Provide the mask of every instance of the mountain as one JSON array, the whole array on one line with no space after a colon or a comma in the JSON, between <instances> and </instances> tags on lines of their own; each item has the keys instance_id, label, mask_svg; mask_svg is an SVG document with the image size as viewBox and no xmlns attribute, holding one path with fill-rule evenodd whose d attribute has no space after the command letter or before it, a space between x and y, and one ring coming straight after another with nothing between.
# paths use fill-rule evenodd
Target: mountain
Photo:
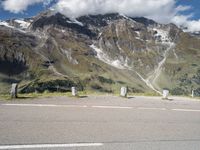
<instances>
[{"instance_id":1,"label":"mountain","mask_svg":"<svg viewBox=\"0 0 200 150\"><path fill-rule=\"evenodd\" d=\"M121 86L128 86L131 92L146 93L157 93L161 94L163 88L170 89L171 93L175 95L190 94L192 89L195 89L198 95L200 91L200 40L198 36L183 31L173 24L160 24L146 18L132 18L120 14L90 15L80 17L72 20L59 13L50 11L46 11L32 18L22 19L14 19L0 22L0 89L1 93L8 91L10 84L16 81L20 86L20 92L25 93L33 92L56 91L69 91L71 86L76 86L81 90L85 89L106 92L117 92Z\"/></svg>"}]
</instances>

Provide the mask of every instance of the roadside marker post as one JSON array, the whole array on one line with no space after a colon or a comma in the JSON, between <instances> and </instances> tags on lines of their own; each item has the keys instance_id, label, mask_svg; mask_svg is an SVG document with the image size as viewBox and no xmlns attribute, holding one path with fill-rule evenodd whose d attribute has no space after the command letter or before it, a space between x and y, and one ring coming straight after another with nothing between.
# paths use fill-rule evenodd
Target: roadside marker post
<instances>
[{"instance_id":1,"label":"roadside marker post","mask_svg":"<svg viewBox=\"0 0 200 150\"><path fill-rule=\"evenodd\" d=\"M192 91L192 95L191 95L193 99L195 97L195 93L193 89Z\"/></svg>"},{"instance_id":2,"label":"roadside marker post","mask_svg":"<svg viewBox=\"0 0 200 150\"><path fill-rule=\"evenodd\" d=\"M72 87L71 89L72 93L72 96L77 96L78 95L78 91L77 91L76 87Z\"/></svg>"},{"instance_id":3,"label":"roadside marker post","mask_svg":"<svg viewBox=\"0 0 200 150\"><path fill-rule=\"evenodd\" d=\"M163 90L163 99L168 99L169 91L170 90Z\"/></svg>"},{"instance_id":4,"label":"roadside marker post","mask_svg":"<svg viewBox=\"0 0 200 150\"><path fill-rule=\"evenodd\" d=\"M17 98L18 84L17 83L13 83L11 87L11 88L10 95L11 93L11 98Z\"/></svg>"},{"instance_id":5,"label":"roadside marker post","mask_svg":"<svg viewBox=\"0 0 200 150\"><path fill-rule=\"evenodd\" d=\"M127 87L121 87L120 96L125 97L127 97L127 91L128 93Z\"/></svg>"}]
</instances>

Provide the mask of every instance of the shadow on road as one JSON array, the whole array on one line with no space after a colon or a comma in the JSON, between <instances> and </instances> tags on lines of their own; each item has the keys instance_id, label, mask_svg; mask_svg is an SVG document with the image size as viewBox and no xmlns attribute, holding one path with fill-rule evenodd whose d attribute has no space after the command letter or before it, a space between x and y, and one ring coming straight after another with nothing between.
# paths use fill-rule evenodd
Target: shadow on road
<instances>
[{"instance_id":1,"label":"shadow on road","mask_svg":"<svg viewBox=\"0 0 200 150\"><path fill-rule=\"evenodd\" d=\"M22 96L18 96L18 97L14 99L19 100L29 99L36 98L34 97L28 96L30 97L26 96L28 97Z\"/></svg>"},{"instance_id":2,"label":"shadow on road","mask_svg":"<svg viewBox=\"0 0 200 150\"><path fill-rule=\"evenodd\" d=\"M168 98L166 99L167 98L162 98L162 100L171 101L175 100L173 99Z\"/></svg>"},{"instance_id":3,"label":"shadow on road","mask_svg":"<svg viewBox=\"0 0 200 150\"><path fill-rule=\"evenodd\" d=\"M128 99L134 99L136 97L131 96L129 97L126 98Z\"/></svg>"},{"instance_id":4,"label":"shadow on road","mask_svg":"<svg viewBox=\"0 0 200 150\"><path fill-rule=\"evenodd\" d=\"M89 96L78 96L78 98L87 98Z\"/></svg>"}]
</instances>

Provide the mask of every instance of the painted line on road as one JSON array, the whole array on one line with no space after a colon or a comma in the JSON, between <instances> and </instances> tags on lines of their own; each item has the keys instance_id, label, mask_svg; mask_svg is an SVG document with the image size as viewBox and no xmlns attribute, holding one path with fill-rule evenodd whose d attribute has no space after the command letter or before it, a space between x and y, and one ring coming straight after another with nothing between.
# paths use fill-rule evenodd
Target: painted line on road
<instances>
[{"instance_id":1,"label":"painted line on road","mask_svg":"<svg viewBox=\"0 0 200 150\"><path fill-rule=\"evenodd\" d=\"M14 106L29 107L58 107L73 108L85 108L89 106L84 105L59 105L45 104L1 104L4 106Z\"/></svg>"},{"instance_id":2,"label":"painted line on road","mask_svg":"<svg viewBox=\"0 0 200 150\"><path fill-rule=\"evenodd\" d=\"M82 147L99 147L105 145L102 143L77 143L77 144L75 143L73 144L44 144L28 145L10 145L0 146L0 150L4 150L7 149L7 150L14 149L27 149L42 148L67 148Z\"/></svg>"},{"instance_id":3,"label":"painted line on road","mask_svg":"<svg viewBox=\"0 0 200 150\"><path fill-rule=\"evenodd\" d=\"M152 108L144 107L140 107L136 109L143 110L160 110L164 111L168 109L164 108Z\"/></svg>"},{"instance_id":4,"label":"painted line on road","mask_svg":"<svg viewBox=\"0 0 200 150\"><path fill-rule=\"evenodd\" d=\"M188 109L171 109L174 111L178 111L191 112L200 112L200 110L196 110Z\"/></svg>"},{"instance_id":5,"label":"painted line on road","mask_svg":"<svg viewBox=\"0 0 200 150\"><path fill-rule=\"evenodd\" d=\"M134 107L128 107L112 106L95 106L79 105L60 105L44 104L1 104L4 106L12 106L27 107L58 107L73 108L71 107L78 108L86 108L90 107L95 108L99 108L114 109L131 109Z\"/></svg>"},{"instance_id":6,"label":"painted line on road","mask_svg":"<svg viewBox=\"0 0 200 150\"><path fill-rule=\"evenodd\" d=\"M165 111L167 110L176 111L193 112L200 112L200 110L186 109L173 109L161 108L145 107L133 107L117 106L108 106L98 105L100 106L96 105L91 106L83 105L62 105L46 104L0 104L3 106L9 106L26 107L47 107L64 108L89 108L106 109L130 109L147 110L156 110Z\"/></svg>"},{"instance_id":7,"label":"painted line on road","mask_svg":"<svg viewBox=\"0 0 200 150\"><path fill-rule=\"evenodd\" d=\"M109 109L133 109L133 107L128 107L114 106L91 106L92 108L96 108Z\"/></svg>"}]
</instances>

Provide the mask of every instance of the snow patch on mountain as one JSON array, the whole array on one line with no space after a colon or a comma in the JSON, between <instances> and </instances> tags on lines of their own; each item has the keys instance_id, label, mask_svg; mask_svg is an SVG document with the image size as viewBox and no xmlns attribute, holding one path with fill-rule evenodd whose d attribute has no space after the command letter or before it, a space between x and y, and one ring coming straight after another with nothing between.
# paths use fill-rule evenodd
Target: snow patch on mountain
<instances>
[{"instance_id":1,"label":"snow patch on mountain","mask_svg":"<svg viewBox=\"0 0 200 150\"><path fill-rule=\"evenodd\" d=\"M155 35L154 35L157 40L157 42L166 43L170 42L169 33L170 32L162 29L157 28L153 28L153 31L155 31Z\"/></svg>"},{"instance_id":2,"label":"snow patch on mountain","mask_svg":"<svg viewBox=\"0 0 200 150\"><path fill-rule=\"evenodd\" d=\"M14 30L16 30L23 33L26 33L25 28L16 28L16 27L9 24L8 22L4 21L0 21L0 26L4 26L8 28L10 28ZM25 27L25 24L23 24L23 27Z\"/></svg>"},{"instance_id":3,"label":"snow patch on mountain","mask_svg":"<svg viewBox=\"0 0 200 150\"><path fill-rule=\"evenodd\" d=\"M141 35L139 31L135 31L135 32L139 38Z\"/></svg>"},{"instance_id":4,"label":"snow patch on mountain","mask_svg":"<svg viewBox=\"0 0 200 150\"><path fill-rule=\"evenodd\" d=\"M121 15L124 19L135 22L134 20L127 16L123 14L120 14L120 17Z\"/></svg>"},{"instance_id":5,"label":"snow patch on mountain","mask_svg":"<svg viewBox=\"0 0 200 150\"><path fill-rule=\"evenodd\" d=\"M27 22L23 20L16 19L15 21L14 19L15 22L19 24L21 29L27 29L30 25L32 23L28 22Z\"/></svg>"},{"instance_id":6,"label":"snow patch on mountain","mask_svg":"<svg viewBox=\"0 0 200 150\"><path fill-rule=\"evenodd\" d=\"M72 54L71 49L67 50L61 49L61 51L67 58L69 62L75 65L79 64L77 60L72 57Z\"/></svg>"},{"instance_id":7,"label":"snow patch on mountain","mask_svg":"<svg viewBox=\"0 0 200 150\"><path fill-rule=\"evenodd\" d=\"M84 26L82 22L81 22L76 19L71 20L69 21L68 19L67 23L74 24L76 24L80 26Z\"/></svg>"},{"instance_id":8,"label":"snow patch on mountain","mask_svg":"<svg viewBox=\"0 0 200 150\"><path fill-rule=\"evenodd\" d=\"M117 25L116 28L116 32L115 30L117 38L117 39L116 43L117 47L120 51L120 52L124 52L123 51L119 44L119 38L120 40L119 34L119 30Z\"/></svg>"},{"instance_id":9,"label":"snow patch on mountain","mask_svg":"<svg viewBox=\"0 0 200 150\"><path fill-rule=\"evenodd\" d=\"M3 22L0 22L0 26L4 26L10 28L15 28L13 26L9 25L9 23L5 21L1 21Z\"/></svg>"},{"instance_id":10,"label":"snow patch on mountain","mask_svg":"<svg viewBox=\"0 0 200 150\"><path fill-rule=\"evenodd\" d=\"M125 69L124 65L125 63L120 61L119 59L115 60L113 60L110 58L109 57L106 53L102 52L104 51L94 45L93 43L92 45L90 45L91 48L97 52L97 58L102 61L105 62L105 63L110 65L119 69Z\"/></svg>"},{"instance_id":11,"label":"snow patch on mountain","mask_svg":"<svg viewBox=\"0 0 200 150\"><path fill-rule=\"evenodd\" d=\"M180 59L179 58L174 48L173 51L173 52L176 59Z\"/></svg>"},{"instance_id":12,"label":"snow patch on mountain","mask_svg":"<svg viewBox=\"0 0 200 150\"><path fill-rule=\"evenodd\" d=\"M139 31L135 31L135 32L137 35L136 34L135 39L142 41L143 41L145 40L141 38L141 33Z\"/></svg>"}]
</instances>

